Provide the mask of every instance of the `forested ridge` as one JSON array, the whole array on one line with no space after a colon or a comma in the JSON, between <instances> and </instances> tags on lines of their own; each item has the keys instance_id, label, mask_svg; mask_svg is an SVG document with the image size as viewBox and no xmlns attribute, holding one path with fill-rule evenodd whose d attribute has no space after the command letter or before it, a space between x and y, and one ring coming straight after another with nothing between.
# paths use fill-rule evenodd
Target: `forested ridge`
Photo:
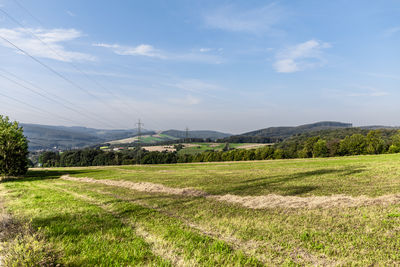
<instances>
[{"instance_id":1,"label":"forested ridge","mask_svg":"<svg viewBox=\"0 0 400 267\"><path fill-rule=\"evenodd\" d=\"M47 167L62 166L60 167L73 166L127 165L130 164L159 164L224 161L262 160L269 159L278 159L301 158L346 156L353 155L395 153L400 152L400 131L392 129L373 130L369 130L358 128L345 128L347 129L326 130L309 133L300 134L292 137L283 142L255 149L231 149L228 142L222 151L207 151L194 155L180 154L176 152L151 152L141 149L114 151L105 151L98 149L88 149L67 151L62 153L56 152L45 152L40 156L39 161L43 167Z\"/></svg>"}]
</instances>

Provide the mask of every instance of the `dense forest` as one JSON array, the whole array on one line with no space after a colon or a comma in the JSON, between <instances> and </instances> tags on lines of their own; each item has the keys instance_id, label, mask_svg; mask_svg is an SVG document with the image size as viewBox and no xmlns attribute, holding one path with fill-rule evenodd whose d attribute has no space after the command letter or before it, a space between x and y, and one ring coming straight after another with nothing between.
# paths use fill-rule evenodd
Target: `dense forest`
<instances>
[{"instance_id":1,"label":"dense forest","mask_svg":"<svg viewBox=\"0 0 400 267\"><path fill-rule=\"evenodd\" d=\"M318 132L299 134L277 144L249 150L241 149L230 149L227 142L223 151L207 151L194 155L182 155L175 152L151 152L141 149L114 151L103 151L99 149L88 149L67 151L62 153L54 152L43 152L39 158L41 166L46 167L89 166L114 165L145 164L158 164L179 163L200 162L223 161L261 160L270 159L306 158L317 157L327 157L370 154L395 153L400 153L400 131L394 130L369 130L357 128L345 128L347 129L327 130Z\"/></svg>"}]
</instances>

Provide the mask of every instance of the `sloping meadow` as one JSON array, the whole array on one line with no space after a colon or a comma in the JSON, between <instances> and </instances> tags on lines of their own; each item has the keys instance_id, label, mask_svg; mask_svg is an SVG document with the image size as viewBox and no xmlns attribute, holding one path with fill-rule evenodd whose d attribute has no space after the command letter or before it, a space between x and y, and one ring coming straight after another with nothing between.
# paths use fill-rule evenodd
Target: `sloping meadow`
<instances>
[{"instance_id":1,"label":"sloping meadow","mask_svg":"<svg viewBox=\"0 0 400 267\"><path fill-rule=\"evenodd\" d=\"M31 170L27 178L2 182L2 189L6 215L33 232L25 238L32 244L32 238L50 245L51 250L43 252L36 258L40 264L55 265L96 265L215 266L328 265L400 265L400 173L400 155L382 155L321 159L308 159L223 163L136 166L116 166L88 168L48 169ZM39 253L29 246L23 246L25 240L22 235L9 234L3 241L3 258L8 262L24 262L24 257L14 251L21 247L32 254ZM5 246L16 241L19 246Z\"/></svg>"}]
</instances>

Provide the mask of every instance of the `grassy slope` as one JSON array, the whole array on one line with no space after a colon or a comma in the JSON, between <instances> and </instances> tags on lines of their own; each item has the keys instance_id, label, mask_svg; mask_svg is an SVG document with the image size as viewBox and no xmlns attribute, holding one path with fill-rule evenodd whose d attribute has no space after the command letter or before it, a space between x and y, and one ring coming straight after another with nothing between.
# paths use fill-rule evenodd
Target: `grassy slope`
<instances>
[{"instance_id":1,"label":"grassy slope","mask_svg":"<svg viewBox=\"0 0 400 267\"><path fill-rule=\"evenodd\" d=\"M108 167L37 170L30 172L30 179L2 183L3 191L6 195L8 209L17 218L23 221L31 221L32 226L42 232L58 250L63 251L61 263L74 265L119 264L174 265L183 263L205 265L257 265L261 264L310 265L338 264L343 265L367 265L371 264L388 265L400 264L400 205L358 207L337 209L277 209L251 210L238 206L197 197L187 197L145 193L97 184L90 184L54 179L68 172L72 176L160 183L173 187L195 187L214 194L261 195L271 193L302 196L339 194L376 196L393 193L400 193L400 155L382 155L324 159L283 160L250 162Z\"/></svg>"},{"instance_id":2,"label":"grassy slope","mask_svg":"<svg viewBox=\"0 0 400 267\"><path fill-rule=\"evenodd\" d=\"M225 143L193 143L197 146L189 147L185 148L179 151L180 154L196 154L204 152L207 150L221 151L225 146ZM247 145L251 145L253 143L231 143L229 144L230 148L240 148ZM262 146L262 144L259 145Z\"/></svg>"}]
</instances>

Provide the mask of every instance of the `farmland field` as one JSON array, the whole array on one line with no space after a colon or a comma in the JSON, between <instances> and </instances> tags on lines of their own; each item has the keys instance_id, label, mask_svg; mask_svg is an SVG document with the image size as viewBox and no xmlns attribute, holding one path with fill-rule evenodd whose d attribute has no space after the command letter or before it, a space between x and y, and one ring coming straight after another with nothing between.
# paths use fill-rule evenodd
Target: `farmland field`
<instances>
[{"instance_id":1,"label":"farmland field","mask_svg":"<svg viewBox=\"0 0 400 267\"><path fill-rule=\"evenodd\" d=\"M208 150L221 151L225 147L225 143L190 143L189 146L188 146L184 148L179 151L179 154L195 154L204 152ZM230 143L229 146L230 149L236 148L237 149L253 149L264 146L268 145L269 144L255 143Z\"/></svg>"},{"instance_id":2,"label":"farmland field","mask_svg":"<svg viewBox=\"0 0 400 267\"><path fill-rule=\"evenodd\" d=\"M169 266L211 266L332 265L379 266L400 265L400 154L389 155L312 159L160 165L35 169L30 170L27 177L19 180L7 180L0 184L3 201L2 251L5 262L15 262L24 257L33 262L88 266L92 265L115 266L140 265Z\"/></svg>"}]
</instances>

